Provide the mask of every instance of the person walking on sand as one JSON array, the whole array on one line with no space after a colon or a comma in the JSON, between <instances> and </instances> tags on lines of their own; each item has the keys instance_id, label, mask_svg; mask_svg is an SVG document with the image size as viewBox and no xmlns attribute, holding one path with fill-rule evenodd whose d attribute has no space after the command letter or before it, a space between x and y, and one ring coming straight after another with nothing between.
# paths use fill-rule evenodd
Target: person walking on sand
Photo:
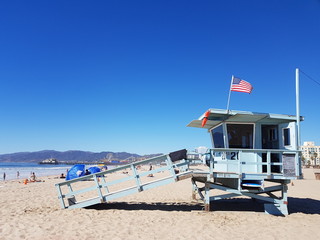
<instances>
[{"instance_id":1,"label":"person walking on sand","mask_svg":"<svg viewBox=\"0 0 320 240\"><path fill-rule=\"evenodd\" d=\"M3 181L5 181L6 177L6 173L4 171L3 176Z\"/></svg>"},{"instance_id":2,"label":"person walking on sand","mask_svg":"<svg viewBox=\"0 0 320 240\"><path fill-rule=\"evenodd\" d=\"M17 173L17 179L19 179L20 174L18 170Z\"/></svg>"}]
</instances>

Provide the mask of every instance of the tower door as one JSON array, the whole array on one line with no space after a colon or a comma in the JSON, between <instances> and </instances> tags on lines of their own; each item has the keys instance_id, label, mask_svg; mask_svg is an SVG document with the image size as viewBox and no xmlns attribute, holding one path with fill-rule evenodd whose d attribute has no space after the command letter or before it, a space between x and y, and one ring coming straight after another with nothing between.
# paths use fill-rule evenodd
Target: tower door
<instances>
[{"instance_id":1,"label":"tower door","mask_svg":"<svg viewBox=\"0 0 320 240\"><path fill-rule=\"evenodd\" d=\"M279 130L278 125L263 125L261 126L262 140L262 149L279 149ZM279 162L279 154L275 153L271 153L271 162L276 163L274 162ZM271 166L271 172L279 173L280 171L280 166ZM262 160L263 162L267 162L267 154L263 152L262 156ZM263 172L267 172L267 166L263 164L262 170L263 168Z\"/></svg>"},{"instance_id":2,"label":"tower door","mask_svg":"<svg viewBox=\"0 0 320 240\"><path fill-rule=\"evenodd\" d=\"M279 139L278 126L276 125L263 125L261 126L262 138L262 149L279 149Z\"/></svg>"}]
</instances>

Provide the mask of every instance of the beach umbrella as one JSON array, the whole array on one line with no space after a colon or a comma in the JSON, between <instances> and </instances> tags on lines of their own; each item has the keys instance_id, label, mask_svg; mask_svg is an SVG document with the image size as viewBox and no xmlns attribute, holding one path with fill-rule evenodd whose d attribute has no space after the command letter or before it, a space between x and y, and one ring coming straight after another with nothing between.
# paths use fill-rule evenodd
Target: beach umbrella
<instances>
[{"instance_id":1,"label":"beach umbrella","mask_svg":"<svg viewBox=\"0 0 320 240\"><path fill-rule=\"evenodd\" d=\"M69 180L80 177L85 175L85 165L83 164L77 164L73 166L68 172L66 178L66 180Z\"/></svg>"},{"instance_id":2,"label":"beach umbrella","mask_svg":"<svg viewBox=\"0 0 320 240\"><path fill-rule=\"evenodd\" d=\"M101 171L99 167L91 167L89 168L88 169L88 170L91 174L96 173Z\"/></svg>"}]
</instances>

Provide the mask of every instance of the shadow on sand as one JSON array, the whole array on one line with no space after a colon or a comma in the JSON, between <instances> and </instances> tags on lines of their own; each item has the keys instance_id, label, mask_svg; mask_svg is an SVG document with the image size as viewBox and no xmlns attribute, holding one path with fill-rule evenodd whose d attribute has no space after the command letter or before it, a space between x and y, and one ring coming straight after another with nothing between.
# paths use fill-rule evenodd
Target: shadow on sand
<instances>
[{"instance_id":1,"label":"shadow on sand","mask_svg":"<svg viewBox=\"0 0 320 240\"><path fill-rule=\"evenodd\" d=\"M318 200L307 198L295 198L289 197L288 200L288 204L289 202L288 208L289 214L294 213L316 214L320 214L320 201Z\"/></svg>"},{"instance_id":2,"label":"shadow on sand","mask_svg":"<svg viewBox=\"0 0 320 240\"><path fill-rule=\"evenodd\" d=\"M171 211L182 211L186 212L197 211L201 211L203 208L203 206L199 204L185 203L172 203L158 202L154 203L136 202L111 202L109 203L102 204L98 204L88 207L86 207L86 209L107 210L113 209L122 210L150 210Z\"/></svg>"},{"instance_id":3,"label":"shadow on sand","mask_svg":"<svg viewBox=\"0 0 320 240\"><path fill-rule=\"evenodd\" d=\"M103 210L117 209L118 210L149 210L172 211L181 211L185 212L198 211L203 211L203 204L197 203L172 203L158 202L154 203L136 202L110 202L112 203L98 204L94 205L86 208L88 209ZM258 212L264 212L264 201L248 199L249 198L237 198L233 199L220 200L211 202L210 207L210 211L217 211ZM312 214L320 214L320 201L308 198L298 198L288 197L288 210L289 214L297 213Z\"/></svg>"},{"instance_id":4,"label":"shadow on sand","mask_svg":"<svg viewBox=\"0 0 320 240\"><path fill-rule=\"evenodd\" d=\"M264 203L268 203L263 201L244 198L238 198L234 199L220 200L210 204L210 211L237 211L241 212L241 211L264 212ZM300 198L288 197L288 210L289 214L297 213L312 214L320 214L320 201L308 198Z\"/></svg>"}]
</instances>

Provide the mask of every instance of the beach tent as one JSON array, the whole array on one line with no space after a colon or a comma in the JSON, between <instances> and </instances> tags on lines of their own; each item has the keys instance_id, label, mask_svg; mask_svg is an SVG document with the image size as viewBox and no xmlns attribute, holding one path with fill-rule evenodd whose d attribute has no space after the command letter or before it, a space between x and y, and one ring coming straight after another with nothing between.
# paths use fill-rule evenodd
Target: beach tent
<instances>
[{"instance_id":1,"label":"beach tent","mask_svg":"<svg viewBox=\"0 0 320 240\"><path fill-rule=\"evenodd\" d=\"M96 173L101 171L99 167L91 167L89 168L88 169L88 170L91 174Z\"/></svg>"},{"instance_id":2,"label":"beach tent","mask_svg":"<svg viewBox=\"0 0 320 240\"><path fill-rule=\"evenodd\" d=\"M85 175L85 165L83 164L77 164L73 166L68 172L66 178L66 180L69 180L80 177Z\"/></svg>"}]
</instances>

